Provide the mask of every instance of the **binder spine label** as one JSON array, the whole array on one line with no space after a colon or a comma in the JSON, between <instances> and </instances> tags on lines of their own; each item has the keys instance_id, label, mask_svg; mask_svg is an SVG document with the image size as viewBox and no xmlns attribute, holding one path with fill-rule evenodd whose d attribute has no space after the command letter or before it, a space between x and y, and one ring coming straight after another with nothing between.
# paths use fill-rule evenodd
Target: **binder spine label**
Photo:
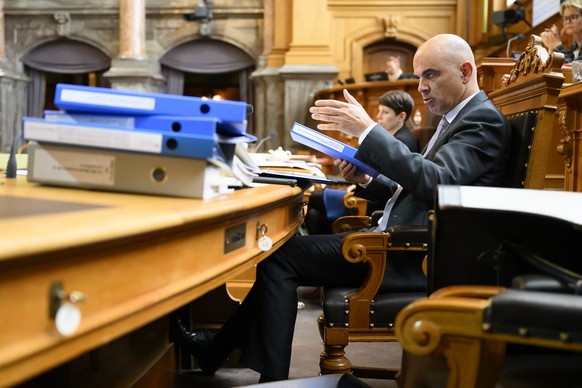
<instances>
[{"instance_id":1,"label":"binder spine label","mask_svg":"<svg viewBox=\"0 0 582 388\"><path fill-rule=\"evenodd\" d=\"M86 104L94 104L100 106L136 109L147 111L154 111L155 107L155 98L140 96L132 96L108 93L103 93L95 91L88 91L68 89L63 89L60 95L61 102L70 102Z\"/></svg>"},{"instance_id":2,"label":"binder spine label","mask_svg":"<svg viewBox=\"0 0 582 388\"><path fill-rule=\"evenodd\" d=\"M334 139L324 135L312 130L307 129L299 125L295 124L293 127L293 131L301 135L335 150L339 152L344 152L345 145L339 142Z\"/></svg>"},{"instance_id":3,"label":"binder spine label","mask_svg":"<svg viewBox=\"0 0 582 388\"><path fill-rule=\"evenodd\" d=\"M52 181L58 181L62 183L76 183L81 182L87 184L93 184L101 186L113 186L115 182L115 158L111 156L105 155L93 154L89 152L66 152L54 150L49 153L43 149L39 148L34 150L34 163L32 167L35 179L48 179Z\"/></svg>"},{"instance_id":4,"label":"binder spine label","mask_svg":"<svg viewBox=\"0 0 582 388\"><path fill-rule=\"evenodd\" d=\"M56 143L110 148L144 152L161 153L162 149L163 136L160 133L110 129L104 130L98 127L92 127L84 125L78 125L70 123L62 123L54 121L45 121L25 120L23 126L23 134L25 139L50 142Z\"/></svg>"}]
</instances>

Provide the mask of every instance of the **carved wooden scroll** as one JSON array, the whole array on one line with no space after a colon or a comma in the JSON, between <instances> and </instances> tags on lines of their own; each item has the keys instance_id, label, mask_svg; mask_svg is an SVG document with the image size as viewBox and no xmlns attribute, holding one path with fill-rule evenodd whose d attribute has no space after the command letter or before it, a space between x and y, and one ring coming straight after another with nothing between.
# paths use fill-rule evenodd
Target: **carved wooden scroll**
<instances>
[{"instance_id":1,"label":"carved wooden scroll","mask_svg":"<svg viewBox=\"0 0 582 388\"><path fill-rule=\"evenodd\" d=\"M519 82L521 79L534 74L548 72L555 68L560 68L564 62L564 55L561 53L552 52L548 53L547 49L542 45L541 37L534 35L530 35L530 41L516 63L514 67L509 74L504 77L503 82L504 86Z\"/></svg>"}]
</instances>

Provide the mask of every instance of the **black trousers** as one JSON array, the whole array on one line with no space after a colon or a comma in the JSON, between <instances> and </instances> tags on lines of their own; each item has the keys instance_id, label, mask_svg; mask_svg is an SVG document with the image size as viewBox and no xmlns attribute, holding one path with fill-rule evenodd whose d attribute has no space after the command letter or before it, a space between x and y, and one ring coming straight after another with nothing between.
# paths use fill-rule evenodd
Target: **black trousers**
<instances>
[{"instance_id":1,"label":"black trousers","mask_svg":"<svg viewBox=\"0 0 582 388\"><path fill-rule=\"evenodd\" d=\"M241 305L223 326L221 333L242 351L241 362L246 366L260 373L276 379L287 379L289 372L293 337L297 311L297 287L302 286L349 286L360 287L368 271L367 265L348 263L341 254L341 241L345 234L332 235L295 236L257 266L257 278L250 292Z\"/></svg>"}]
</instances>

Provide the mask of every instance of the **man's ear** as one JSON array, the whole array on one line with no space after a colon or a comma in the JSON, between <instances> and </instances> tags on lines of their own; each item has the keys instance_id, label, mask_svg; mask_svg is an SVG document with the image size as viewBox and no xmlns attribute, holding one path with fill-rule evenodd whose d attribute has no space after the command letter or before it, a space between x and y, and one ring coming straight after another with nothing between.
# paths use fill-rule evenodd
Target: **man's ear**
<instances>
[{"instance_id":1,"label":"man's ear","mask_svg":"<svg viewBox=\"0 0 582 388\"><path fill-rule=\"evenodd\" d=\"M466 61L461 64L461 70L463 81L463 83L468 83L474 70L472 65L470 61Z\"/></svg>"}]
</instances>

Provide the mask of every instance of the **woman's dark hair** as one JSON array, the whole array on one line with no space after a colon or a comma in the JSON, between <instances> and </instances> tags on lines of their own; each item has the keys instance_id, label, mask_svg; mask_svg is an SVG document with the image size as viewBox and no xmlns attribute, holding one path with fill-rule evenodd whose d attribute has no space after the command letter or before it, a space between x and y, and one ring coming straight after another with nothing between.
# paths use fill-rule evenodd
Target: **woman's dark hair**
<instances>
[{"instance_id":1,"label":"woman's dark hair","mask_svg":"<svg viewBox=\"0 0 582 388\"><path fill-rule=\"evenodd\" d=\"M411 96L407 92L399 90L392 90L383 94L379 99L379 104L386 106L394 110L396 114L400 114L401 112L405 112L406 116L404 121L408 120L414 107L414 102Z\"/></svg>"}]
</instances>

